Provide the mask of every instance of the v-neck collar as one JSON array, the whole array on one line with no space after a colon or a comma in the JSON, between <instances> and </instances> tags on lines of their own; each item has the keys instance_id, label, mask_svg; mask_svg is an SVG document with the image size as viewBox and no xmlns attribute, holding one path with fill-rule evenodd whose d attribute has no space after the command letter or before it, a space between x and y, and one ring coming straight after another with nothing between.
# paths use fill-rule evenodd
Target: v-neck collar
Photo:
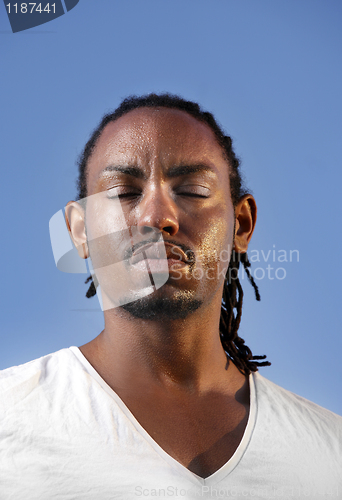
<instances>
[{"instance_id":1,"label":"v-neck collar","mask_svg":"<svg viewBox=\"0 0 342 500\"><path fill-rule=\"evenodd\" d=\"M236 450L231 458L220 468L211 475L205 478L199 476L192 472L171 456L151 437L134 416L122 400L117 394L104 380L84 356L78 347L73 346L69 348L78 359L86 370L115 401L121 410L136 430L158 454L163 459L172 467L178 469L179 473L196 485L211 485L216 484L233 471L242 458L247 448L252 436L256 421L257 413L257 406L255 385L255 381L253 371L249 376L250 407L247 424L242 438Z\"/></svg>"}]
</instances>

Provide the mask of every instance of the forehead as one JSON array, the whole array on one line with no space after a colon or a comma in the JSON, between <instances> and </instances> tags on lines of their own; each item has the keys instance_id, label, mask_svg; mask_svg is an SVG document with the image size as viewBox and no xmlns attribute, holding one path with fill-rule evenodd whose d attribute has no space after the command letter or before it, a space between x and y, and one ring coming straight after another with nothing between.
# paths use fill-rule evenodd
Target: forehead
<instances>
[{"instance_id":1,"label":"forehead","mask_svg":"<svg viewBox=\"0 0 342 500\"><path fill-rule=\"evenodd\" d=\"M148 170L152 164L159 163L162 169L178 164L206 162L224 169L228 174L228 167L223 150L218 143L214 133L210 127L183 111L177 109L161 108L140 108L131 111L105 127L97 143L94 151L88 163L88 185L90 189L102 169L111 164L134 165Z\"/></svg>"}]
</instances>

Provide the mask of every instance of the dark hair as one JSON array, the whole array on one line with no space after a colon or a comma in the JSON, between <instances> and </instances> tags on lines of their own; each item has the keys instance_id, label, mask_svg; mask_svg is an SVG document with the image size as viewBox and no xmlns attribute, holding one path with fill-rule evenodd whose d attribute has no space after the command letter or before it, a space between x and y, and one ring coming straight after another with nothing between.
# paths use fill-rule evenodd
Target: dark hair
<instances>
[{"instance_id":1,"label":"dark hair","mask_svg":"<svg viewBox=\"0 0 342 500\"><path fill-rule=\"evenodd\" d=\"M106 125L116 120L130 111L139 108L150 107L148 108L164 107L183 111L209 126L214 133L218 143L222 148L226 160L230 168L229 176L232 202L235 207L239 200L247 192L243 185L239 167L240 163L232 148L232 139L224 133L212 114L202 110L198 104L191 101L187 101L177 95L165 94L158 95L153 93L143 96L132 96L124 99L117 109L113 112L105 115L98 126L92 134L78 160L79 175L77 183L78 193L78 199L87 197L87 164ZM246 253L233 252L226 276L223 292L220 322L220 334L223 347L238 368L246 374L257 370L259 366L267 366L271 364L267 361L262 362L256 361L267 358L264 356L254 356L242 338L237 334L241 319L242 310L243 292L238 276L238 271L241 261L243 265L249 280L255 291L256 299L260 300L259 292L255 282L249 271L250 264ZM86 282L92 282L86 294L88 298L96 294L96 288L90 275Z\"/></svg>"}]
</instances>

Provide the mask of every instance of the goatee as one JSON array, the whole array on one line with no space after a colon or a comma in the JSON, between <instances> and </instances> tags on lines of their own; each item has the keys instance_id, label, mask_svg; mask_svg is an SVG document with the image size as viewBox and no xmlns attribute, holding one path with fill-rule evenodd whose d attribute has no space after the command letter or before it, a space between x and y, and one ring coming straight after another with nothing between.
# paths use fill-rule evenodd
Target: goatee
<instances>
[{"instance_id":1,"label":"goatee","mask_svg":"<svg viewBox=\"0 0 342 500\"><path fill-rule=\"evenodd\" d=\"M149 319L153 320L157 319L172 319L170 320L185 319L190 314L197 310L202 305L202 301L194 298L188 294L178 296L170 298L168 297L155 297L153 294L123 305L120 307L136 318L148 320Z\"/></svg>"}]
</instances>

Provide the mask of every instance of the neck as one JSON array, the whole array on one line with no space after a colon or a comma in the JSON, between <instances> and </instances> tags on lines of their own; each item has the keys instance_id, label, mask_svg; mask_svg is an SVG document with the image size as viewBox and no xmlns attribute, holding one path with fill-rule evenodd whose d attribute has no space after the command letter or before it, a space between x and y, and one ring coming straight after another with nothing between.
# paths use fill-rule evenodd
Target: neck
<instances>
[{"instance_id":1,"label":"neck","mask_svg":"<svg viewBox=\"0 0 342 500\"><path fill-rule=\"evenodd\" d=\"M119 308L105 311L105 328L97 338L80 348L84 355L112 388L126 386L137 387L147 384L157 384L176 386L191 391L205 391L221 385L227 387L231 375L244 378L233 365L228 368L227 357L220 342L219 326L222 291L218 291L216 299L192 312L186 318L169 320L165 318L150 320L133 317L130 313Z\"/></svg>"}]
</instances>

